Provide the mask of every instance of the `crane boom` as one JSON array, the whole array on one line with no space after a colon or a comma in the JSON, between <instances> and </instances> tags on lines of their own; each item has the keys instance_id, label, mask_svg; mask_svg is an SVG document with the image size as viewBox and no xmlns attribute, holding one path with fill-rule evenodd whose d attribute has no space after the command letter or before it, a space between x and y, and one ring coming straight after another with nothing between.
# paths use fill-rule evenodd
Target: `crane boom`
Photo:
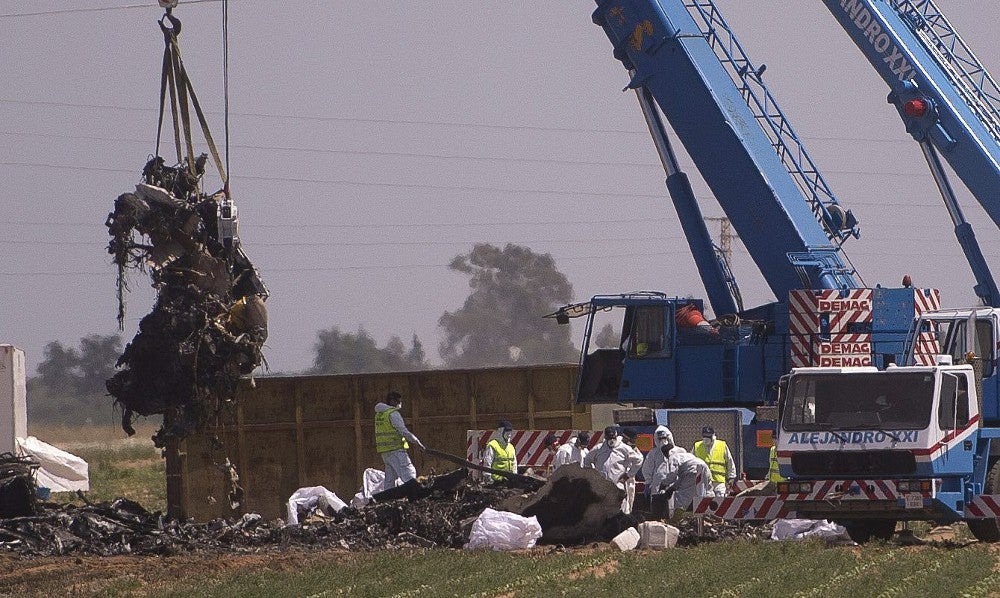
<instances>
[{"instance_id":1,"label":"crane boom","mask_svg":"<svg viewBox=\"0 0 1000 598\"><path fill-rule=\"evenodd\" d=\"M955 232L976 280L975 292L986 305L1000 307L997 285L968 222L964 218L938 159L939 155L946 160L996 224L1000 224L1000 87L948 20L932 0L823 0L826 6L891 89L888 99L897 109L909 134L919 142L955 227Z\"/></svg>"},{"instance_id":2,"label":"crane boom","mask_svg":"<svg viewBox=\"0 0 1000 598\"><path fill-rule=\"evenodd\" d=\"M851 214L839 206L761 78L764 69L751 63L712 0L599 0L594 18L611 40L617 57L632 74L629 88L647 90L676 133L751 255L775 296L784 301L790 291L801 288L846 289L859 287L853 268L849 266L840 246L849 236L857 236L856 222Z\"/></svg>"}]
</instances>

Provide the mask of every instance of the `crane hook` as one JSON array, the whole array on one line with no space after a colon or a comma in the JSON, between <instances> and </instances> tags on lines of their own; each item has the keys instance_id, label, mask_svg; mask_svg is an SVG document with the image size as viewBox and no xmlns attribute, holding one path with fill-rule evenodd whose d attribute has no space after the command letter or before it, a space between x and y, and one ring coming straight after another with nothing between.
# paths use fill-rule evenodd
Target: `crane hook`
<instances>
[{"instance_id":1,"label":"crane hook","mask_svg":"<svg viewBox=\"0 0 1000 598\"><path fill-rule=\"evenodd\" d=\"M162 18L158 22L162 32L166 35L172 34L174 38L178 37L181 30L181 24L180 20L173 16L168 8ZM171 23L169 28L165 23L166 19Z\"/></svg>"}]
</instances>

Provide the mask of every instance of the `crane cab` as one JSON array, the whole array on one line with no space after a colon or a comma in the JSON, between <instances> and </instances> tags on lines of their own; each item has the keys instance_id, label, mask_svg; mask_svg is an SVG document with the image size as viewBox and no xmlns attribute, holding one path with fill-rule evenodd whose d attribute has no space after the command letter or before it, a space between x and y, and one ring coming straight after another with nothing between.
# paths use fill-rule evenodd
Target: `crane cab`
<instances>
[{"instance_id":1,"label":"crane cab","mask_svg":"<svg viewBox=\"0 0 1000 598\"><path fill-rule=\"evenodd\" d=\"M938 355L950 356L953 364L972 364L980 393L983 419L986 425L993 426L1000 424L1000 396L998 389L1000 381L997 370L997 350L1000 345L1000 310L993 308L976 308L972 309L938 310L924 313L915 321L908 343L907 363L913 365L929 365L934 363Z\"/></svg>"},{"instance_id":2,"label":"crane cab","mask_svg":"<svg viewBox=\"0 0 1000 598\"><path fill-rule=\"evenodd\" d=\"M632 402L653 402L667 406L755 406L765 402L764 344L749 325L712 325L702 317L704 305L700 299L671 297L655 292L640 292L618 295L597 295L587 302L563 307L552 316L562 323L576 317L587 317L580 363L580 375L577 387L577 401L584 403Z\"/></svg>"}]
</instances>

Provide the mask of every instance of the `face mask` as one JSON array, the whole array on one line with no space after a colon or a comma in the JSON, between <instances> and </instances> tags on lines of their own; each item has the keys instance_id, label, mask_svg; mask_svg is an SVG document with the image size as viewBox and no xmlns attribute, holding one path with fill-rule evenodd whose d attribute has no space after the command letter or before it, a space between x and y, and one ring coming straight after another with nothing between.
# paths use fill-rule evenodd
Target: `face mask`
<instances>
[{"instance_id":1,"label":"face mask","mask_svg":"<svg viewBox=\"0 0 1000 598\"><path fill-rule=\"evenodd\" d=\"M614 447L618 445L618 438L616 437L608 439L608 446L610 447Z\"/></svg>"},{"instance_id":2,"label":"face mask","mask_svg":"<svg viewBox=\"0 0 1000 598\"><path fill-rule=\"evenodd\" d=\"M673 446L668 444L663 444L660 449L663 455L665 456L669 456L669 453Z\"/></svg>"}]
</instances>

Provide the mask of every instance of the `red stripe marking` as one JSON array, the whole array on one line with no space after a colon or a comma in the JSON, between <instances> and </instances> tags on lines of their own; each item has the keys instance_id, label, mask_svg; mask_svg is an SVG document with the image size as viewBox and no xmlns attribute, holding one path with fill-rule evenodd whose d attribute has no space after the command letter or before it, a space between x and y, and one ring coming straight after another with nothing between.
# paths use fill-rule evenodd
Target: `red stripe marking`
<instances>
[{"instance_id":1,"label":"red stripe marking","mask_svg":"<svg viewBox=\"0 0 1000 598\"><path fill-rule=\"evenodd\" d=\"M936 443L928 449L912 449L911 452L915 455L930 455L949 443L953 439L962 434L971 428L976 427L980 419L980 415L977 415L970 419L970 422L964 427L954 431L948 432L942 440Z\"/></svg>"},{"instance_id":2,"label":"red stripe marking","mask_svg":"<svg viewBox=\"0 0 1000 598\"><path fill-rule=\"evenodd\" d=\"M765 518L769 518L768 516L772 507L776 501L776 497L766 497L763 504L757 514L764 514Z\"/></svg>"},{"instance_id":3,"label":"red stripe marking","mask_svg":"<svg viewBox=\"0 0 1000 598\"><path fill-rule=\"evenodd\" d=\"M997 500L991 495L983 495L979 497L985 505L990 511L994 515L1000 515L1000 505L998 505Z\"/></svg>"},{"instance_id":4,"label":"red stripe marking","mask_svg":"<svg viewBox=\"0 0 1000 598\"><path fill-rule=\"evenodd\" d=\"M887 498L892 497L896 495L895 491L889 487L888 483L882 480L875 480L876 485L882 492L882 498Z\"/></svg>"}]
</instances>

